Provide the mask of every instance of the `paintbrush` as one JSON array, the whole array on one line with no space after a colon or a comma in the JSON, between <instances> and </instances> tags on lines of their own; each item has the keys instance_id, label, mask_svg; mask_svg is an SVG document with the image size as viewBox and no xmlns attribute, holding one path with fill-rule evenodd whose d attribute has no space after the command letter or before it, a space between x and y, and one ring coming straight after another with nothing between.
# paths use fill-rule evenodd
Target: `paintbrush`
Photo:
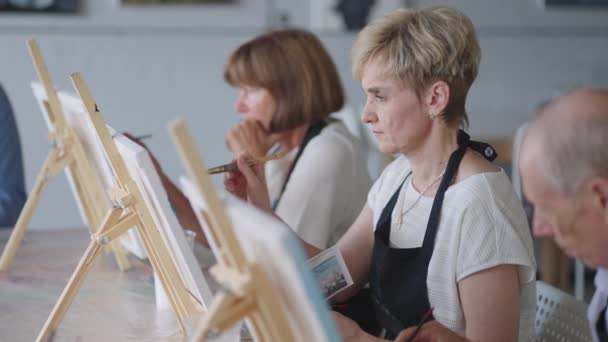
<instances>
[{"instance_id":1,"label":"paintbrush","mask_svg":"<svg viewBox=\"0 0 608 342\"><path fill-rule=\"evenodd\" d=\"M423 317L420 321L413 333L407 340L407 342L413 342L415 338L424 324L431 319L433 310L433 308L429 308Z\"/></svg>"},{"instance_id":2,"label":"paintbrush","mask_svg":"<svg viewBox=\"0 0 608 342\"><path fill-rule=\"evenodd\" d=\"M140 140L144 140L148 139L152 137L152 134L143 134L145 135L136 136L135 139Z\"/></svg>"},{"instance_id":3,"label":"paintbrush","mask_svg":"<svg viewBox=\"0 0 608 342\"><path fill-rule=\"evenodd\" d=\"M237 161L232 161L232 162L211 168L207 171L210 175L234 171L238 170ZM288 152L282 152L267 156L256 158L250 163L250 167L251 166L259 164L262 164L268 161L279 159L285 156Z\"/></svg>"},{"instance_id":4,"label":"paintbrush","mask_svg":"<svg viewBox=\"0 0 608 342\"><path fill-rule=\"evenodd\" d=\"M134 136L126 132L123 132L122 135L123 135L130 139L134 141L140 141L148 139L152 137L152 134L147 134L136 136ZM121 134L117 132L112 135L112 138L115 138L119 134Z\"/></svg>"}]
</instances>

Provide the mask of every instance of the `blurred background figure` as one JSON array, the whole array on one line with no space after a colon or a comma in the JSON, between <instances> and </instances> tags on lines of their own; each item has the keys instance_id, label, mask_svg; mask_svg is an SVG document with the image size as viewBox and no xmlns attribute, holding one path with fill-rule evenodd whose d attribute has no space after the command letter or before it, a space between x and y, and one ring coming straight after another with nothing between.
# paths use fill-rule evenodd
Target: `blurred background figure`
<instances>
[{"instance_id":1,"label":"blurred background figure","mask_svg":"<svg viewBox=\"0 0 608 342\"><path fill-rule=\"evenodd\" d=\"M363 28L367 24L371 9L375 3L375 0L339 0L334 10L340 13L343 18L345 26L350 31L357 31Z\"/></svg>"},{"instance_id":2,"label":"blurred background figure","mask_svg":"<svg viewBox=\"0 0 608 342\"><path fill-rule=\"evenodd\" d=\"M16 222L26 199L22 155L18 131L10 102L1 85L0 86L0 228L12 227Z\"/></svg>"}]
</instances>

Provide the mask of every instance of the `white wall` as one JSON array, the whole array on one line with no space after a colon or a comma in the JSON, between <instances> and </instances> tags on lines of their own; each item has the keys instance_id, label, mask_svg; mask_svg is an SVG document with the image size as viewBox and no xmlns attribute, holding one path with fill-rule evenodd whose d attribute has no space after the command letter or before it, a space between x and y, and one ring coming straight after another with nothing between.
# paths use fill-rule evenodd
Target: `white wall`
<instances>
[{"instance_id":1,"label":"white wall","mask_svg":"<svg viewBox=\"0 0 608 342\"><path fill-rule=\"evenodd\" d=\"M233 108L234 92L222 81L222 67L227 56L239 43L263 31L269 19L269 9L274 2L287 11L294 22L303 25L310 22L307 12L308 3L300 1L241 0L232 5L125 8L118 5L119 0L105 1L83 0L84 12L76 16L0 15L0 79L12 101L22 137L28 186L31 186L48 150L47 131L29 88L29 81L37 79L25 46L25 40L32 36L37 38L55 84L62 89L72 89L68 77L71 72L79 71L83 74L108 122L116 128L140 134L154 133L149 144L171 176L176 177L183 171L165 128L165 123L175 116L183 116L188 120L208 164L219 164L230 157L223 144L223 134L237 119ZM468 107L472 122L471 131L475 136L511 136L537 103L558 91L581 84L608 85L608 11L544 11L532 0L459 0L448 2L469 14L477 26L483 54L480 75L470 94ZM33 228L57 228L81 225L64 176L52 181L39 205L32 224ZM359 108L364 101L360 87L350 77L349 52L355 36L343 33L319 33L337 63L351 103ZM439 3L428 1L407 1L412 5Z\"/></svg>"}]
</instances>

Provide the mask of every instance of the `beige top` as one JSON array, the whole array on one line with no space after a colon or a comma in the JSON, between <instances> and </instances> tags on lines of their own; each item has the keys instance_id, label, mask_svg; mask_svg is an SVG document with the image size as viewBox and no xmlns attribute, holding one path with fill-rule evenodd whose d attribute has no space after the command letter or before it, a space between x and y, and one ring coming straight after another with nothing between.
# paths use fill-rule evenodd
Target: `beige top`
<instances>
[{"instance_id":1,"label":"beige top","mask_svg":"<svg viewBox=\"0 0 608 342\"><path fill-rule=\"evenodd\" d=\"M356 219L365 203L367 194L371 186L371 181L367 169L365 151L359 140L351 134L343 123L339 121L330 123L317 136L310 140L291 175L288 184L276 210L276 214L292 228L301 239L318 248L324 249L336 243ZM268 161L265 168L271 203L278 197L293 159L297 153L296 149L280 160Z\"/></svg>"}]
</instances>

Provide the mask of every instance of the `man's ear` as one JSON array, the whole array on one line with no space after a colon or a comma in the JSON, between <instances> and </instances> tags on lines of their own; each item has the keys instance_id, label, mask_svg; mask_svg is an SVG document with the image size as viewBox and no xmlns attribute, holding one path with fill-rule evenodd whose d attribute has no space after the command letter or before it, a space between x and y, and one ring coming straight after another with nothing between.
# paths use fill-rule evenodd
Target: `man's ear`
<instances>
[{"instance_id":1,"label":"man's ear","mask_svg":"<svg viewBox=\"0 0 608 342\"><path fill-rule=\"evenodd\" d=\"M444 113L449 101L451 95L449 86L446 82L442 81L436 81L430 85L427 89L425 97L425 103L428 108L429 113L428 113L431 118L432 119Z\"/></svg>"},{"instance_id":2,"label":"man's ear","mask_svg":"<svg viewBox=\"0 0 608 342\"><path fill-rule=\"evenodd\" d=\"M589 185L591 189L593 198L593 205L598 207L604 214L604 221L608 226L608 176L597 176L592 178Z\"/></svg>"}]
</instances>

